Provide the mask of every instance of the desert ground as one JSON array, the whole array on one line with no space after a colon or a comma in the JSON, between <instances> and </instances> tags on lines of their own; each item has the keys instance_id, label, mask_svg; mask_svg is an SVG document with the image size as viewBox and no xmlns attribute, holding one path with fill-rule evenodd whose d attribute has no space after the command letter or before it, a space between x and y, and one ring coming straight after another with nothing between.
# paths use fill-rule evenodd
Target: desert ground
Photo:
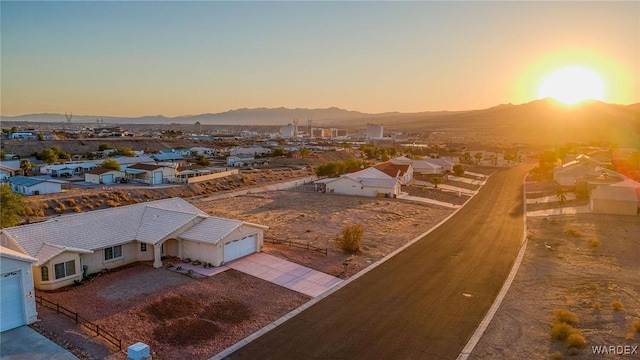
<instances>
[{"instance_id":1,"label":"desert ground","mask_svg":"<svg viewBox=\"0 0 640 360\"><path fill-rule=\"evenodd\" d=\"M600 359L603 355L593 355L592 346L640 346L640 326L634 329L634 322L640 321L640 223L636 216L628 216L593 214L571 215L528 218L528 246L523 260L515 279L502 304L483 336L471 355L471 359L559 359L563 358L582 359ZM577 315L579 322L573 325L587 341L582 347L569 347L565 342L551 338L554 313L557 309L569 310ZM637 352L629 358L640 358ZM622 305L618 311L613 308L617 305Z\"/></svg>"}]
</instances>

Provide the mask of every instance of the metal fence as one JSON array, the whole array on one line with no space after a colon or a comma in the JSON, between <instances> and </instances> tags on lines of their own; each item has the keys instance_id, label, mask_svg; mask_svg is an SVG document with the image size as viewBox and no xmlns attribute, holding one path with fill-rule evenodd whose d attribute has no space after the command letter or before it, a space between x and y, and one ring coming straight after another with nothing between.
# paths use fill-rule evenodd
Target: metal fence
<instances>
[{"instance_id":1,"label":"metal fence","mask_svg":"<svg viewBox=\"0 0 640 360\"><path fill-rule=\"evenodd\" d=\"M91 322L80 315L58 304L45 299L41 296L35 295L36 303L40 305L55 311L59 314L63 315L75 321L75 323L88 329L94 332L99 336L103 338L115 346L120 350L122 350L122 340L111 333L105 330L98 325Z\"/></svg>"},{"instance_id":2,"label":"metal fence","mask_svg":"<svg viewBox=\"0 0 640 360\"><path fill-rule=\"evenodd\" d=\"M290 240L283 240L268 238L265 237L263 241L274 244L283 244L291 247L295 247L324 254L326 257L328 253L327 248L323 248L317 247L308 243L297 242Z\"/></svg>"}]
</instances>

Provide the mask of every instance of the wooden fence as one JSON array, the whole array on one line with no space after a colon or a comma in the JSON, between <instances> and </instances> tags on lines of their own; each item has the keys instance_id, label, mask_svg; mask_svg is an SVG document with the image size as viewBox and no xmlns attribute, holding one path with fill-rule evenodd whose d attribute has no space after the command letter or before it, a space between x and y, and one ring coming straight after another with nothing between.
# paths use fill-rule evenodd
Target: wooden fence
<instances>
[{"instance_id":1,"label":"wooden fence","mask_svg":"<svg viewBox=\"0 0 640 360\"><path fill-rule=\"evenodd\" d=\"M308 243L303 243L290 240L283 240L268 238L265 237L263 241L274 244L283 244L291 247L295 247L324 254L326 257L328 253L327 248L323 248L317 247Z\"/></svg>"},{"instance_id":2,"label":"wooden fence","mask_svg":"<svg viewBox=\"0 0 640 360\"><path fill-rule=\"evenodd\" d=\"M88 329L94 332L99 336L103 338L115 346L120 350L122 350L122 340L116 337L116 336L100 327L99 325L95 324L84 318L77 313L66 308L57 303L52 302L40 296L36 295L36 303L40 305L55 311L59 314L63 315L75 321L75 323Z\"/></svg>"}]
</instances>

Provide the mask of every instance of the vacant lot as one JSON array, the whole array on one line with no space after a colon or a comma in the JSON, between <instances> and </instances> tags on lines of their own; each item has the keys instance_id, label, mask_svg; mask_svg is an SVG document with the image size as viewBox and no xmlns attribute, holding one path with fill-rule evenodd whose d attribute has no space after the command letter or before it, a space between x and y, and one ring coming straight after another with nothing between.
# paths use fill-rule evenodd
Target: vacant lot
<instances>
[{"instance_id":1,"label":"vacant lot","mask_svg":"<svg viewBox=\"0 0 640 360\"><path fill-rule=\"evenodd\" d=\"M512 286L493 320L472 355L472 359L546 359L551 354L578 359L602 358L602 355L593 355L591 346L640 346L640 329L633 329L633 323L640 320L640 222L636 216L620 216L596 214L580 214L571 216L552 217L548 220L537 218L528 218L528 247L522 264ZM571 349L564 342L551 339L553 312L557 309L565 309L577 314L579 322L573 325L587 341L584 346ZM618 310L613 308L621 304Z\"/></svg>"}]
</instances>

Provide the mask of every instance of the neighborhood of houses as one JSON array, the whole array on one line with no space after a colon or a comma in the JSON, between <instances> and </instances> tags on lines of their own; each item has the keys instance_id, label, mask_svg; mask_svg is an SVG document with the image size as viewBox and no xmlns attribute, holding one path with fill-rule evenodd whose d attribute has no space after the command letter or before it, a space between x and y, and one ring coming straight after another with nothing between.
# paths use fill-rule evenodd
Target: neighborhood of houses
<instances>
[{"instance_id":1,"label":"neighborhood of houses","mask_svg":"<svg viewBox=\"0 0 640 360\"><path fill-rule=\"evenodd\" d=\"M125 206L55 217L42 222L1 229L0 239L2 302L0 332L36 321L34 290L55 290L81 281L90 275L139 261L151 261L156 269L163 266L163 256L194 260L215 267L262 250L265 226L241 221L210 216L181 198L171 198ZM49 165L33 160L33 171L41 175L24 177L19 160L0 161L0 174L14 192L26 195L58 193L71 180L86 184L101 185L125 182L154 186L164 184L181 184L230 174L229 168L236 172L241 168L268 164L272 148L252 146L229 148L224 162L215 166L192 165L186 159L203 154L208 157L218 154L220 150L197 147L181 150L168 150L155 154L139 153L135 156L111 157L119 166L119 170L99 167L103 159L71 162ZM460 160L452 157L439 158L399 156L367 168L355 169L345 174L315 180L313 187L315 191L330 194L395 198L402 196L402 187L433 177L449 177ZM552 176L559 186L585 192L588 196L590 212L606 214L638 215L640 207L640 183L607 168L605 163L587 155L581 155L556 166ZM315 146L314 151L336 151L336 145L323 144ZM299 151L300 148L291 147L288 151Z\"/></svg>"}]
</instances>

